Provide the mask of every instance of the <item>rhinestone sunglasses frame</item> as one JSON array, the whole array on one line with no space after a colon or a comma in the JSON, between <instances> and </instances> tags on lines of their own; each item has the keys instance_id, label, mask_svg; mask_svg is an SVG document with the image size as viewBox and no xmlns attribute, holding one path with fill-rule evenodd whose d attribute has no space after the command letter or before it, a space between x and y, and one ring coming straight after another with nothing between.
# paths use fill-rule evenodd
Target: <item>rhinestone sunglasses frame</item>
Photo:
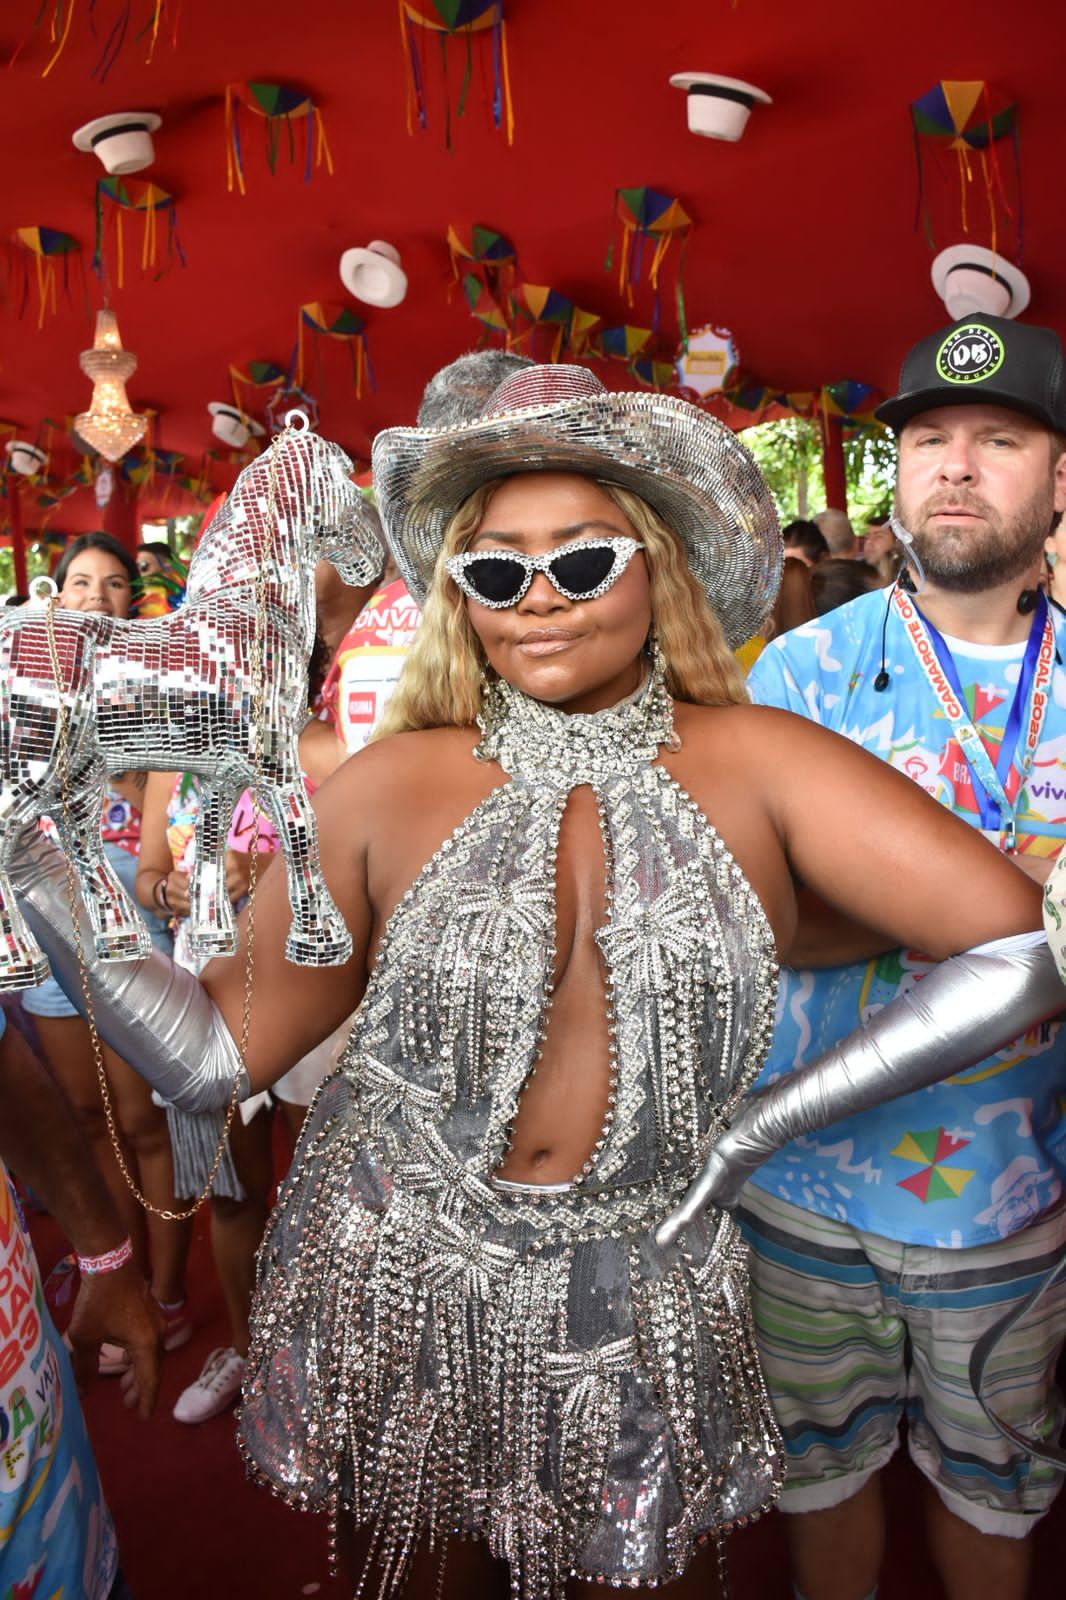
<instances>
[{"instance_id":1,"label":"rhinestone sunglasses frame","mask_svg":"<svg viewBox=\"0 0 1066 1600\"><path fill-rule=\"evenodd\" d=\"M597 599L607 592L621 576L635 553L645 547L640 542L625 535L612 535L575 540L538 556L504 549L470 550L446 558L448 574L467 597L490 609L508 609L518 604L528 591L535 574L542 573L562 597L575 603ZM553 564L565 556L603 547L611 549L614 555L612 565L600 583L586 593L571 594L552 570ZM524 578L514 598L506 600L491 600L479 593L467 575L467 567L486 560L500 560L512 563L524 569Z\"/></svg>"}]
</instances>

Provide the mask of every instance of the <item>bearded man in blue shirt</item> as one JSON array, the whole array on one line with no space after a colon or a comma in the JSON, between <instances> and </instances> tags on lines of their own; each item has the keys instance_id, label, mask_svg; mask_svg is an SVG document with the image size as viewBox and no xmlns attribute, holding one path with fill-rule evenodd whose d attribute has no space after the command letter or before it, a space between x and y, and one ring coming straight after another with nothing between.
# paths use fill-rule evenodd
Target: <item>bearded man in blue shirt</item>
<instances>
[{"instance_id":1,"label":"bearded man in blue shirt","mask_svg":"<svg viewBox=\"0 0 1066 1600\"><path fill-rule=\"evenodd\" d=\"M743 1191L760 1351L790 1461L785 1491L797 1594L805 1600L862 1600L876 1592L885 1538L879 1471L896 1450L904 1417L910 1456L927 1480L928 1526L934 1559L952 1600L979 1593L1022 1600L1032 1559L1027 1535L1051 1504L1062 1479L997 1432L973 1394L967 1370L974 1341L1022 1301L1066 1247L1066 1040L1057 1023L1040 1027L973 1069L789 1144L761 1168ZM1066 838L1066 637L1040 586L1045 540L1066 507L1066 376L1056 333L984 315L963 320L919 342L904 359L898 394L878 410L900 439L895 529L909 556L899 581L791 632L766 649L750 676L753 697L828 725L897 767L992 839L1041 882ZM812 902L782 980L775 1038L762 1085L809 1061L926 973L930 963ZM984 1391L995 1413L1036 1440L1057 1439L1064 1415L1053 1372L1066 1332L1066 1282L996 1348ZM832 815L811 824L861 832L864 817Z\"/></svg>"}]
</instances>

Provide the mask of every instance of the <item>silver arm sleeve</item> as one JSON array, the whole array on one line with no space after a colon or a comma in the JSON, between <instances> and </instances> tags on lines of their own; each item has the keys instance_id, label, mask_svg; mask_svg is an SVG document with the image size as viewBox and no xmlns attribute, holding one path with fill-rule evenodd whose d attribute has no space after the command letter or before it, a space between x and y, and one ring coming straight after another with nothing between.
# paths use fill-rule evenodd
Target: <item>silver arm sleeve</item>
<instances>
[{"instance_id":1,"label":"silver arm sleeve","mask_svg":"<svg viewBox=\"0 0 1066 1600\"><path fill-rule=\"evenodd\" d=\"M945 961L820 1058L744 1101L728 1130L717 1140L700 1175L657 1231L657 1242L667 1246L709 1204L728 1208L737 1205L741 1189L753 1171L790 1140L947 1077L986 1058L1036 1024L1066 1010L1066 991L1042 933L997 941Z\"/></svg>"},{"instance_id":2,"label":"silver arm sleeve","mask_svg":"<svg viewBox=\"0 0 1066 1600\"><path fill-rule=\"evenodd\" d=\"M237 1074L244 1076L240 1099L251 1092L237 1047L216 1007L195 975L177 966L158 950L144 960L101 962L93 954L93 937L86 910L78 897L75 902L94 1013L101 1037L168 1101L189 1112L202 1112L227 1106ZM37 831L26 830L13 860L10 875L26 919L72 1003L84 1014L85 1004L72 923L66 864L58 848Z\"/></svg>"}]
</instances>

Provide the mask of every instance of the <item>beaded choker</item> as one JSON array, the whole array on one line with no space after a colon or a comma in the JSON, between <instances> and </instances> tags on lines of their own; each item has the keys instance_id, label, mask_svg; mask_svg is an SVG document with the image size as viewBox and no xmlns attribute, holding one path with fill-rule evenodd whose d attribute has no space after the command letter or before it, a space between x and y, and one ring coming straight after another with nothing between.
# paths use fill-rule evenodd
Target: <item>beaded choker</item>
<instances>
[{"instance_id":1,"label":"beaded choker","mask_svg":"<svg viewBox=\"0 0 1066 1600\"><path fill-rule=\"evenodd\" d=\"M679 748L661 654L654 649L651 670L633 693L611 707L595 713L569 713L529 697L502 678L493 679L486 690L477 722L482 735L474 754L481 761L496 761L511 777L531 785L540 783L552 789L569 789L577 784L601 781L609 775L642 767L655 759L660 747Z\"/></svg>"}]
</instances>

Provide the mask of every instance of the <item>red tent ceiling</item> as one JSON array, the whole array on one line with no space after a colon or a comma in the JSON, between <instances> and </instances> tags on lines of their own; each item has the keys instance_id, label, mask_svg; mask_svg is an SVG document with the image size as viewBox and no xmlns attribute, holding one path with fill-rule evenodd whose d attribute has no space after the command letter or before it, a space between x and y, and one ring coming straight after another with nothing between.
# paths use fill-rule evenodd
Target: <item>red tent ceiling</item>
<instances>
[{"instance_id":1,"label":"red tent ceiling","mask_svg":"<svg viewBox=\"0 0 1066 1600\"><path fill-rule=\"evenodd\" d=\"M321 406L321 428L362 459L379 427L412 420L424 381L439 365L478 342L480 331L452 283L445 231L482 222L508 234L517 247L522 279L552 286L615 321L648 322L648 294L629 312L605 266L616 187L647 185L678 196L694 221L684 268L689 324L722 323L733 331L745 369L781 389L808 390L848 377L891 391L904 346L946 318L929 281L931 249L915 222L917 183L909 103L940 79L982 79L1018 105L1031 319L1066 327L1061 271L1066 235L1058 178L1061 81L1055 0L1012 11L997 0L931 6L923 0L876 8L846 0L799 6L791 0L505 0L515 143L493 128L487 105L493 74L485 40L474 39L466 115L454 115L466 58L465 40L450 44L451 149L446 148L440 36L421 37L430 127L410 135L405 126L406 71L395 0L167 0L152 61L147 61L152 0L70 0L68 44L47 78L53 0L7 0L0 23L3 58L23 46L2 79L5 163L0 240L37 224L75 235L83 264L38 329L35 278L24 307L15 250L0 315L0 417L34 439L46 417L60 421L88 405L89 385L77 368L103 288L91 271L97 160L72 148L71 132L94 116L134 108L162 114L151 179L174 196L186 267L167 259L166 225L160 225L156 274L140 270L141 217L125 218L125 286L110 290L125 344L141 363L129 387L134 407L157 409L156 445L182 453L193 477L213 444L206 404L229 397L229 369L260 358L289 365L301 303L361 312L377 389L356 400L347 351L325 340L308 378ZM243 121L247 195L227 192L224 88L240 81L288 82L306 89L322 109L336 172L304 179L302 126L291 166L284 132L275 177L265 163L262 122ZM747 78L773 95L736 146L695 138L686 130L684 97L667 85L670 74L693 68ZM340 252L377 237L398 247L411 283L406 301L391 311L356 305L337 278ZM953 155L926 167L937 247L962 240ZM99 521L87 488L50 512L51 526L73 530ZM982 175L976 159L968 192L971 239L990 243ZM114 24L130 14L124 44L104 82L92 74ZM1010 142L1001 141L999 161L1009 200L1015 180ZM61 478L77 461L57 435L52 474ZM609 383L630 383L623 366L598 365ZM1016 247L1016 219L1002 222L1004 248ZM41 514L24 496L30 523Z\"/></svg>"}]
</instances>

